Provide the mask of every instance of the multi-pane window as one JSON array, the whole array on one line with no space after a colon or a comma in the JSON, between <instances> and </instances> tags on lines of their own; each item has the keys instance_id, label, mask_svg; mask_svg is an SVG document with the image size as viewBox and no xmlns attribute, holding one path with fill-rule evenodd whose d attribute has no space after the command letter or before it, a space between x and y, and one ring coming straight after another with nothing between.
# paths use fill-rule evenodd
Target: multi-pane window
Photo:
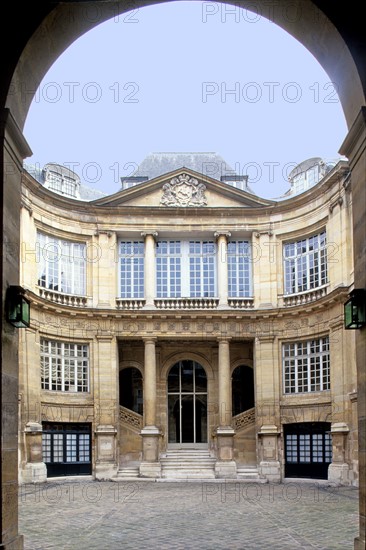
<instances>
[{"instance_id":1,"label":"multi-pane window","mask_svg":"<svg viewBox=\"0 0 366 550\"><path fill-rule=\"evenodd\" d=\"M38 285L45 288L69 294L85 295L86 291L86 243L74 242L63 240L38 232L37 235L37 260L39 265L38 276Z\"/></svg>"},{"instance_id":2,"label":"multi-pane window","mask_svg":"<svg viewBox=\"0 0 366 550\"><path fill-rule=\"evenodd\" d=\"M119 243L120 271L120 298L144 298L144 241L123 241Z\"/></svg>"},{"instance_id":3,"label":"multi-pane window","mask_svg":"<svg viewBox=\"0 0 366 550\"><path fill-rule=\"evenodd\" d=\"M78 184L77 180L62 174L49 170L47 173L46 182L46 186L53 191L71 197L76 197L77 193L77 188Z\"/></svg>"},{"instance_id":4,"label":"multi-pane window","mask_svg":"<svg viewBox=\"0 0 366 550\"><path fill-rule=\"evenodd\" d=\"M171 297L169 298L192 297L214 297L216 290L216 247L214 242L208 241L164 241L157 242L156 252L157 298Z\"/></svg>"},{"instance_id":5,"label":"multi-pane window","mask_svg":"<svg viewBox=\"0 0 366 550\"><path fill-rule=\"evenodd\" d=\"M328 433L304 433L300 434L290 434L286 435L286 463L330 463L332 460L332 444L331 435Z\"/></svg>"},{"instance_id":6,"label":"multi-pane window","mask_svg":"<svg viewBox=\"0 0 366 550\"><path fill-rule=\"evenodd\" d=\"M232 241L228 243L228 293L229 297L249 297L252 295L251 288L251 272L250 249L250 245L248 241ZM218 261L222 261L220 257Z\"/></svg>"},{"instance_id":7,"label":"multi-pane window","mask_svg":"<svg viewBox=\"0 0 366 550\"><path fill-rule=\"evenodd\" d=\"M75 392L89 392L89 347L85 344L67 343L51 340L41 339L41 387L45 390L49 390Z\"/></svg>"},{"instance_id":8,"label":"multi-pane window","mask_svg":"<svg viewBox=\"0 0 366 550\"><path fill-rule=\"evenodd\" d=\"M157 290L157 298L168 297L181 297L181 263L182 259L181 254L181 241L160 241L157 243L156 254Z\"/></svg>"},{"instance_id":9,"label":"multi-pane window","mask_svg":"<svg viewBox=\"0 0 366 550\"><path fill-rule=\"evenodd\" d=\"M75 197L76 195L76 181L66 176L64 176L63 189L63 193L71 197Z\"/></svg>"},{"instance_id":10,"label":"multi-pane window","mask_svg":"<svg viewBox=\"0 0 366 550\"><path fill-rule=\"evenodd\" d=\"M330 372L329 349L329 336L324 338L316 339L302 342L283 344L283 361L284 393L293 393L316 392L330 389Z\"/></svg>"},{"instance_id":11,"label":"multi-pane window","mask_svg":"<svg viewBox=\"0 0 366 550\"><path fill-rule=\"evenodd\" d=\"M48 175L49 188L54 191L61 192L62 190L62 176L51 171Z\"/></svg>"},{"instance_id":12,"label":"multi-pane window","mask_svg":"<svg viewBox=\"0 0 366 550\"><path fill-rule=\"evenodd\" d=\"M91 441L90 426L81 424L64 424L44 423L42 437L42 454L43 460L47 465L48 475L56 473L48 470L51 463L63 463L66 465L73 463L87 463L91 461ZM72 469L67 472L72 474ZM76 469L74 473L79 473ZM66 473L67 469L66 470L62 473Z\"/></svg>"},{"instance_id":13,"label":"multi-pane window","mask_svg":"<svg viewBox=\"0 0 366 550\"><path fill-rule=\"evenodd\" d=\"M327 283L327 262L326 239L326 231L321 233L299 241L284 244L284 261L285 283L285 294L293 294L299 292L308 291L323 285Z\"/></svg>"},{"instance_id":14,"label":"multi-pane window","mask_svg":"<svg viewBox=\"0 0 366 550\"><path fill-rule=\"evenodd\" d=\"M190 297L215 297L215 274L216 252L215 242L210 241L189 241L189 263Z\"/></svg>"}]
</instances>

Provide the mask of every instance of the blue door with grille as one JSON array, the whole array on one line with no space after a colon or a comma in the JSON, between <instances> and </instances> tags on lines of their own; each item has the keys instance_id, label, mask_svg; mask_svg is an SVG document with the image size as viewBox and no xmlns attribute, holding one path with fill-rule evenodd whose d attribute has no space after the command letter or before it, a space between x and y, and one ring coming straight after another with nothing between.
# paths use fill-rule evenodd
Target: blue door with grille
<instances>
[{"instance_id":1,"label":"blue door with grille","mask_svg":"<svg viewBox=\"0 0 366 550\"><path fill-rule=\"evenodd\" d=\"M91 424L51 423L43 423L42 446L43 461L45 462L47 469L47 477L87 475L92 473L91 450Z\"/></svg>"},{"instance_id":2,"label":"blue door with grille","mask_svg":"<svg viewBox=\"0 0 366 550\"><path fill-rule=\"evenodd\" d=\"M318 479L327 479L328 473L328 467L332 460L332 440L330 432L330 423L315 422L313 423L301 423L284 425L285 451L285 477L307 478Z\"/></svg>"}]
</instances>

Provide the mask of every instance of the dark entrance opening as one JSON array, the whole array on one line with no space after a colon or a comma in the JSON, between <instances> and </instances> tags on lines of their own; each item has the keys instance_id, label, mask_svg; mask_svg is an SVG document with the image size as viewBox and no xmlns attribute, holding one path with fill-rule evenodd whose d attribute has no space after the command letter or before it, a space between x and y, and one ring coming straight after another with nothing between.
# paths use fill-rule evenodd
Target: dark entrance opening
<instances>
[{"instance_id":1,"label":"dark entrance opening","mask_svg":"<svg viewBox=\"0 0 366 550\"><path fill-rule=\"evenodd\" d=\"M47 469L47 477L84 475L88 475L92 473L91 451L91 424L53 423L43 423L42 444L43 461L45 462Z\"/></svg>"},{"instance_id":2,"label":"dark entrance opening","mask_svg":"<svg viewBox=\"0 0 366 550\"><path fill-rule=\"evenodd\" d=\"M120 405L129 409L141 415L143 414L143 382L141 372L136 368L131 367L123 369L119 373L119 393Z\"/></svg>"},{"instance_id":3,"label":"dark entrance opening","mask_svg":"<svg viewBox=\"0 0 366 550\"><path fill-rule=\"evenodd\" d=\"M254 379L253 368L243 365L242 365L235 368L232 375L232 412L233 416L237 415L249 409L253 408L255 403L254 396Z\"/></svg>"},{"instance_id":4,"label":"dark entrance opening","mask_svg":"<svg viewBox=\"0 0 366 550\"><path fill-rule=\"evenodd\" d=\"M309 478L314 479L327 479L328 473L328 467L332 460L332 440L330 432L330 423L315 422L313 423L301 423L284 425L285 451L285 477Z\"/></svg>"}]
</instances>

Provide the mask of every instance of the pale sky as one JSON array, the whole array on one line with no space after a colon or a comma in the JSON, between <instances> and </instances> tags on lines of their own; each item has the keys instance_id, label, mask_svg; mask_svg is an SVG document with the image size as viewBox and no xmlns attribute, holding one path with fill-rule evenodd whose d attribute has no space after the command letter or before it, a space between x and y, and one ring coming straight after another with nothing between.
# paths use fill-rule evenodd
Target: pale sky
<instances>
[{"instance_id":1,"label":"pale sky","mask_svg":"<svg viewBox=\"0 0 366 550\"><path fill-rule=\"evenodd\" d=\"M347 132L345 120L337 92L337 83L333 82L315 59L298 41L271 22L249 11L213 2L187 2L181 1L151 6L124 14L99 25L72 44L53 65L42 82L30 109L24 132L34 154L25 162L42 167L50 161L68 166L79 174L84 184L109 194L120 190L120 178L129 176L150 152L217 152L239 174L249 176L249 184L255 193L264 198L280 197L288 188L287 175L295 165L310 157L321 157L328 161L339 158L338 150ZM98 17L97 13L85 4L85 17Z\"/></svg>"}]
</instances>

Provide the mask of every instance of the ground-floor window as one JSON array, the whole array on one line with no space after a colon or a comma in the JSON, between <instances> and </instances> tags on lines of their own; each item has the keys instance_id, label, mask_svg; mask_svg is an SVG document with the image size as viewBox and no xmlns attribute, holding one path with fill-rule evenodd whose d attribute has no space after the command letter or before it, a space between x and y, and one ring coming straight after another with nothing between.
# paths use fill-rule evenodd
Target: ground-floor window
<instances>
[{"instance_id":1,"label":"ground-floor window","mask_svg":"<svg viewBox=\"0 0 366 550\"><path fill-rule=\"evenodd\" d=\"M91 424L51 423L43 422L42 447L43 460L46 464L48 477L92 474L91 451Z\"/></svg>"},{"instance_id":2,"label":"ground-floor window","mask_svg":"<svg viewBox=\"0 0 366 550\"><path fill-rule=\"evenodd\" d=\"M332 460L332 441L330 431L330 423L315 422L313 423L305 423L289 424L284 426L285 450L285 477L311 478L318 479L327 479L329 465Z\"/></svg>"}]
</instances>

